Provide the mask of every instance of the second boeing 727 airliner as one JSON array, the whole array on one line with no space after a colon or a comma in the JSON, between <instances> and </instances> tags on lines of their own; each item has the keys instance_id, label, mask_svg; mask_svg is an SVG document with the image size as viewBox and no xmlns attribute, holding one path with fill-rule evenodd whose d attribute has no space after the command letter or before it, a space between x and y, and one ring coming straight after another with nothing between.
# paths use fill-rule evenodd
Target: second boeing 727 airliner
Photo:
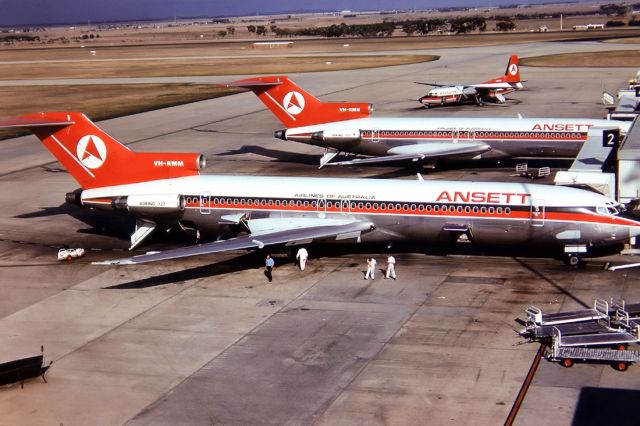
<instances>
[{"instance_id":1,"label":"second boeing 727 airliner","mask_svg":"<svg viewBox=\"0 0 640 426\"><path fill-rule=\"evenodd\" d=\"M0 128L17 127L31 129L82 187L82 192L68 194L67 200L86 207L109 211L135 217L139 223L132 237L132 247L137 245L156 228L196 229L216 237L233 233L232 238L107 262L113 264L137 264L233 250L306 245L313 243L383 243L387 245L410 242L419 248L431 243L454 244L462 238L480 247L528 247L542 249L550 257L564 256L574 265L582 257L590 257L619 251L627 240L640 234L640 219L627 212L615 201L599 194L574 188L518 183L281 177L199 175L204 163L203 157L194 153L132 152L100 129L81 113L61 112L28 115L0 122Z\"/></svg>"},{"instance_id":2,"label":"second boeing 727 airliner","mask_svg":"<svg viewBox=\"0 0 640 426\"><path fill-rule=\"evenodd\" d=\"M320 165L350 165L408 160L432 163L442 158L478 159L515 157L537 157L574 158L587 138L588 130L593 127L618 127L624 135L631 123L589 118L443 118L371 117L372 108L370 104L342 102L323 102L301 89L285 76L250 78L229 83L223 86L250 88L287 129L274 132L276 138L320 146L326 149L325 154L320 161ZM331 162L339 153L364 155L369 157Z\"/></svg>"}]
</instances>

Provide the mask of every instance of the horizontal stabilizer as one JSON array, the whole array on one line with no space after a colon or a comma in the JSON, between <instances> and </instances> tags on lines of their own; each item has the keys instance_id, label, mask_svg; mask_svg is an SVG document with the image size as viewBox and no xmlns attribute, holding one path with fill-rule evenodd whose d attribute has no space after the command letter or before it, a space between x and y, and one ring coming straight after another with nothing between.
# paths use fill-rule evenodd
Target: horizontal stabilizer
<instances>
[{"instance_id":1,"label":"horizontal stabilizer","mask_svg":"<svg viewBox=\"0 0 640 426\"><path fill-rule=\"evenodd\" d=\"M5 120L0 120L0 128L30 128L53 127L66 127L75 124L68 116L66 120L54 120L46 118L30 117L17 117Z\"/></svg>"},{"instance_id":2,"label":"horizontal stabilizer","mask_svg":"<svg viewBox=\"0 0 640 426\"><path fill-rule=\"evenodd\" d=\"M267 88L277 86L282 84L282 82L276 79L270 80L251 78L246 79L238 80L226 83L217 84L216 86L229 88L233 87L237 87L254 88L263 87Z\"/></svg>"},{"instance_id":3,"label":"horizontal stabilizer","mask_svg":"<svg viewBox=\"0 0 640 426\"><path fill-rule=\"evenodd\" d=\"M315 226L301 227L295 227L257 235L247 235L231 239L148 254L115 260L93 263L108 265L124 265L145 263L166 260L217 253L234 250L251 249L260 249L264 247L284 244L294 245L298 242L307 242L313 240L333 238L340 239L344 236L349 236L373 230L374 226L370 222L356 221L334 225L318 225L317 220Z\"/></svg>"}]
</instances>

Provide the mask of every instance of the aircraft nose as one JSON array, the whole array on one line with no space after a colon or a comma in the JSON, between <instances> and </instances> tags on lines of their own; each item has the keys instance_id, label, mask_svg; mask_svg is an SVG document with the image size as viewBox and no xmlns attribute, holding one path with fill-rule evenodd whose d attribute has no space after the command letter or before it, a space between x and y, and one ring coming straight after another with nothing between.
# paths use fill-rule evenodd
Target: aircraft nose
<instances>
[{"instance_id":1,"label":"aircraft nose","mask_svg":"<svg viewBox=\"0 0 640 426\"><path fill-rule=\"evenodd\" d=\"M628 221L633 222L629 229L629 233L630 237L640 236L640 214L629 211L625 211L618 214L619 217L626 219Z\"/></svg>"}]
</instances>

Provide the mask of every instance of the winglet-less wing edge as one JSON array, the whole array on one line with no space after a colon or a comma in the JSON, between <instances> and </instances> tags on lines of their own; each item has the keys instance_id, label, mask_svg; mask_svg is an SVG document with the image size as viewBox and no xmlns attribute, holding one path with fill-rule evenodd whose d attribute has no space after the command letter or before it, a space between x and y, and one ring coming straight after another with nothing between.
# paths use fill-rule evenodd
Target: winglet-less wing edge
<instances>
[{"instance_id":1,"label":"winglet-less wing edge","mask_svg":"<svg viewBox=\"0 0 640 426\"><path fill-rule=\"evenodd\" d=\"M267 246L272 246L284 244L294 244L298 242L307 242L311 240L334 238L339 239L343 236L351 238L362 233L372 231L375 227L373 223L364 221L353 221L348 223L312 226L282 230L261 234L259 236L247 235L231 239L148 254L109 261L96 262L92 264L109 265L126 265L137 264L217 253L226 251L246 249L261 249Z\"/></svg>"},{"instance_id":2,"label":"winglet-less wing edge","mask_svg":"<svg viewBox=\"0 0 640 426\"><path fill-rule=\"evenodd\" d=\"M428 149L437 145L435 144L424 144L426 149L422 152L418 149L421 145L411 145L412 151L404 153L400 152L394 154L383 156L363 158L343 161L331 162L324 165L329 166L354 165L384 163L398 161L411 160L418 161L428 159L440 158L446 156L460 156L477 154L481 154L490 150L490 146L483 143L466 144L460 143L456 144L450 143L445 144L437 144L444 146L444 149L440 148L436 149Z\"/></svg>"}]
</instances>

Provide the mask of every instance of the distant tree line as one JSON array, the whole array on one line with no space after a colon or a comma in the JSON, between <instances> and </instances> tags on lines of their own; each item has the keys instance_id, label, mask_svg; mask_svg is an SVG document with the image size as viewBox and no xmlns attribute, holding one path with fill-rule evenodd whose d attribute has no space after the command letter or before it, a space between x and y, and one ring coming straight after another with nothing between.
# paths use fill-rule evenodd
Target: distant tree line
<instances>
[{"instance_id":1,"label":"distant tree line","mask_svg":"<svg viewBox=\"0 0 640 426\"><path fill-rule=\"evenodd\" d=\"M41 41L39 36L34 36L23 34L10 34L8 35L4 35L0 36L0 41L3 42L29 41L30 42L37 42Z\"/></svg>"},{"instance_id":2,"label":"distant tree line","mask_svg":"<svg viewBox=\"0 0 640 426\"><path fill-rule=\"evenodd\" d=\"M315 27L296 29L280 28L274 25L269 28L277 37L303 36L316 36L329 38L350 37L388 37L392 35L396 28L396 24L392 22L381 22L383 23L365 24L358 24L348 25L344 23L323 27Z\"/></svg>"},{"instance_id":3,"label":"distant tree line","mask_svg":"<svg viewBox=\"0 0 640 426\"><path fill-rule=\"evenodd\" d=\"M330 38L349 37L391 37L396 29L401 29L405 34L410 36L414 34L425 35L438 32L448 32L460 34L476 31L487 31L487 20L480 16L473 16L447 19L426 19L408 20L396 22L388 21L371 24L355 24L349 25L344 23L323 27L314 27L298 29L280 28L275 25L270 25L270 29L277 37L308 36L313 36ZM508 17L503 25L497 26L501 31L515 29L515 23ZM247 28L251 33L261 34L257 27L251 25Z\"/></svg>"}]
</instances>

